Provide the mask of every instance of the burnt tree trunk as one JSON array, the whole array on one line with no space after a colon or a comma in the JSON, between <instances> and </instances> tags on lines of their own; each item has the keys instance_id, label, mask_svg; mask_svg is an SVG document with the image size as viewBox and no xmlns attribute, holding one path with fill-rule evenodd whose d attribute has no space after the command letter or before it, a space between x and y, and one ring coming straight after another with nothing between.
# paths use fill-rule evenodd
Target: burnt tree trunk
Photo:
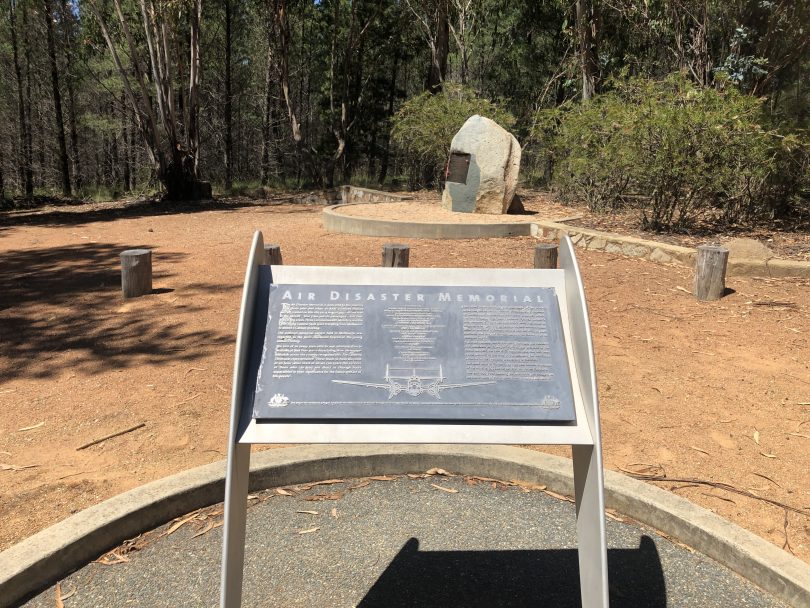
<instances>
[{"instance_id":1,"label":"burnt tree trunk","mask_svg":"<svg viewBox=\"0 0 810 608\"><path fill-rule=\"evenodd\" d=\"M3 147L4 146L0 145L0 203L5 200L5 185L3 169L4 167L4 160Z\"/></svg>"},{"instance_id":2,"label":"burnt tree trunk","mask_svg":"<svg viewBox=\"0 0 810 608\"><path fill-rule=\"evenodd\" d=\"M43 18L45 22L48 54L51 71L51 78L53 93L56 126L59 149L59 165L61 176L63 196L68 197L72 196L66 140L62 110L62 104L56 55L53 27L53 13L50 0L43 0Z\"/></svg>"},{"instance_id":3,"label":"burnt tree trunk","mask_svg":"<svg viewBox=\"0 0 810 608\"><path fill-rule=\"evenodd\" d=\"M30 199L33 195L33 177L30 138L30 106L27 107L24 100L22 71L20 65L16 18L16 11L12 3L9 13L10 32L15 76L17 83L17 95L19 122L19 156L18 161L20 185L25 197Z\"/></svg>"},{"instance_id":4,"label":"burnt tree trunk","mask_svg":"<svg viewBox=\"0 0 810 608\"><path fill-rule=\"evenodd\" d=\"M436 16L436 30L434 39L435 41L431 49L431 61L425 83L425 90L433 93L437 93L441 91L443 83L446 77L449 52L450 32L449 11L448 0L438 0Z\"/></svg>"},{"instance_id":5,"label":"burnt tree trunk","mask_svg":"<svg viewBox=\"0 0 810 608\"><path fill-rule=\"evenodd\" d=\"M68 115L71 146L71 170L74 184L77 190L83 187L82 167L79 149L76 115L75 90L75 75L73 71L73 46L76 42L75 37L75 24L69 0L64 0L61 7L61 16L63 23L63 43L65 54L66 82L68 97Z\"/></svg>"},{"instance_id":6,"label":"burnt tree trunk","mask_svg":"<svg viewBox=\"0 0 810 608\"><path fill-rule=\"evenodd\" d=\"M224 153L225 175L225 189L229 191L232 186L233 167L232 150L232 76L231 68L232 52L232 13L230 0L224 0L225 26L225 88L224 111L225 132Z\"/></svg>"}]
</instances>

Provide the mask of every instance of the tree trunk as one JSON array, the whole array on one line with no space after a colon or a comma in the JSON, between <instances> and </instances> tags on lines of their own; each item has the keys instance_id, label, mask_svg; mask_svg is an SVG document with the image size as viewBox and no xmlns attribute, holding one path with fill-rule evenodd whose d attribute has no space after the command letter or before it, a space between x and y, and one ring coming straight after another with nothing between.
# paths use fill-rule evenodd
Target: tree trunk
<instances>
[{"instance_id":1,"label":"tree trunk","mask_svg":"<svg viewBox=\"0 0 810 608\"><path fill-rule=\"evenodd\" d=\"M169 201L189 201L206 200L211 198L211 188L209 183L201 181L197 178L196 167L196 160L192 154L184 151L179 154L177 160L170 161L158 177L165 188L163 199Z\"/></svg>"},{"instance_id":2,"label":"tree trunk","mask_svg":"<svg viewBox=\"0 0 810 608\"><path fill-rule=\"evenodd\" d=\"M303 140L299 123L297 118L290 91L289 82L290 27L286 9L286 0L275 0L275 15L279 41L278 71L281 90L286 107L296 151L301 159L299 167L304 166L313 184L320 187L322 181L321 175L317 169L313 156Z\"/></svg>"},{"instance_id":3,"label":"tree trunk","mask_svg":"<svg viewBox=\"0 0 810 608\"><path fill-rule=\"evenodd\" d=\"M70 2L68 0L62 2L61 13L64 35L63 41L67 74L66 81L68 96L68 114L71 145L71 170L76 189L80 190L83 186L82 169L79 148L76 115L75 92L74 82L76 78L73 71L73 46L76 42L75 35L75 23Z\"/></svg>"},{"instance_id":4,"label":"tree trunk","mask_svg":"<svg viewBox=\"0 0 810 608\"><path fill-rule=\"evenodd\" d=\"M232 158L232 76L231 72L232 34L232 17L231 4L230 0L224 0L225 24L225 88L224 111L225 133L224 158L225 170L225 189L230 190L232 186L233 165Z\"/></svg>"},{"instance_id":5,"label":"tree trunk","mask_svg":"<svg viewBox=\"0 0 810 608\"><path fill-rule=\"evenodd\" d=\"M0 145L0 204L5 200L5 190L4 171L3 173L4 165L4 160L3 147L4 146Z\"/></svg>"},{"instance_id":6,"label":"tree trunk","mask_svg":"<svg viewBox=\"0 0 810 608\"><path fill-rule=\"evenodd\" d=\"M582 100L586 101L592 98L597 91L599 76L599 72L596 39L596 30L597 26L593 0L576 0L576 20L579 43L580 57L580 67L582 78Z\"/></svg>"},{"instance_id":7,"label":"tree trunk","mask_svg":"<svg viewBox=\"0 0 810 608\"><path fill-rule=\"evenodd\" d=\"M33 180L30 131L30 105L26 113L27 106L24 101L22 71L20 65L17 35L16 12L13 2L9 11L10 34L12 46L14 70L17 83L17 94L19 121L19 156L18 161L20 185L26 198L31 198L33 194Z\"/></svg>"},{"instance_id":8,"label":"tree trunk","mask_svg":"<svg viewBox=\"0 0 810 608\"><path fill-rule=\"evenodd\" d=\"M401 54L400 39L400 28L396 26L395 38L393 46L395 50L393 59L388 91L388 101L387 116L389 120L389 128L386 137L381 161L380 172L378 180L379 184L383 185L386 179L389 165L390 145L390 120L393 115L394 106L396 95L396 89L398 74L399 63Z\"/></svg>"},{"instance_id":9,"label":"tree trunk","mask_svg":"<svg viewBox=\"0 0 810 608\"><path fill-rule=\"evenodd\" d=\"M189 109L189 115L187 137L187 143L188 153L191 157L191 165L192 173L195 183L198 179L199 129L199 96L201 63L200 54L200 32L202 8L202 0L194 0L190 21L190 44L189 95L188 103ZM182 158L180 164L184 166L188 164L188 158ZM178 160L176 156L173 164L177 164ZM183 175L187 174L184 168Z\"/></svg>"},{"instance_id":10,"label":"tree trunk","mask_svg":"<svg viewBox=\"0 0 810 608\"><path fill-rule=\"evenodd\" d=\"M64 197L72 197L65 131L62 112L62 105L54 38L53 25L53 12L50 0L43 0L43 18L45 22L48 52L51 74L57 134L59 149L59 163L62 185L62 193Z\"/></svg>"},{"instance_id":11,"label":"tree trunk","mask_svg":"<svg viewBox=\"0 0 810 608\"><path fill-rule=\"evenodd\" d=\"M272 59L272 34L271 29L268 25L267 29L268 49L266 60L264 91L264 107L262 127L262 147L261 170L261 182L263 186L269 185L270 173L271 124L272 114L271 110L273 102L271 90L273 80Z\"/></svg>"},{"instance_id":12,"label":"tree trunk","mask_svg":"<svg viewBox=\"0 0 810 608\"><path fill-rule=\"evenodd\" d=\"M438 0L437 4L435 41L431 46L431 60L425 84L425 90L433 93L437 93L441 91L443 83L446 77L450 38L448 0Z\"/></svg>"},{"instance_id":13,"label":"tree trunk","mask_svg":"<svg viewBox=\"0 0 810 608\"><path fill-rule=\"evenodd\" d=\"M124 192L129 192L133 189L132 170L132 143L129 125L129 112L127 112L126 100L121 99L121 126L123 134L122 140L123 156L121 181L121 185L124 189Z\"/></svg>"}]
</instances>

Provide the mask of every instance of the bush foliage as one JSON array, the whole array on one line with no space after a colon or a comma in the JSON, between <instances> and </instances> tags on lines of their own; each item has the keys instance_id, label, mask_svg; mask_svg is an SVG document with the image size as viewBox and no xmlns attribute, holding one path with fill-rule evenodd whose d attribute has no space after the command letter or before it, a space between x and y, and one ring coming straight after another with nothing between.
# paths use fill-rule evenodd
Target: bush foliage
<instances>
[{"instance_id":1,"label":"bush foliage","mask_svg":"<svg viewBox=\"0 0 810 608\"><path fill-rule=\"evenodd\" d=\"M611 84L614 89L583 104L568 103L539 113L534 139L545 138L549 143L546 151L555 159L553 184L563 198L583 200L593 211L607 211L626 204L629 200L638 201L643 228L654 230L684 230L699 220L709 220L724 225L785 217L810 211L808 200L808 147L801 133L783 134L763 126L763 99L742 94L732 85L720 88L700 88L679 73L660 81L637 78Z\"/></svg>"},{"instance_id":2,"label":"bush foliage","mask_svg":"<svg viewBox=\"0 0 810 608\"><path fill-rule=\"evenodd\" d=\"M473 90L456 84L446 83L442 92L437 94L425 92L407 100L393 118L392 140L405 161L412 186L426 186L432 184L441 186L444 168L448 157L452 138L468 118L476 114L489 118L508 130L515 124L515 118L497 103L478 97Z\"/></svg>"}]
</instances>

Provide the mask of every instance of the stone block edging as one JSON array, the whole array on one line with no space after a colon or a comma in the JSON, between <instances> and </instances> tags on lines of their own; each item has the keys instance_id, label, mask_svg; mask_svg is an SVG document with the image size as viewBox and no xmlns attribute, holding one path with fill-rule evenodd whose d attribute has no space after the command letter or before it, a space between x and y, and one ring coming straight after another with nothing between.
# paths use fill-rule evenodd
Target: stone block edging
<instances>
[{"instance_id":1,"label":"stone block edging","mask_svg":"<svg viewBox=\"0 0 810 608\"><path fill-rule=\"evenodd\" d=\"M562 234L568 234L576 246L592 250L596 250L643 258L660 263L678 263L689 266L694 266L697 253L696 249L628 236L602 232L595 230L573 226L560 222L537 220L532 235L550 239L559 239ZM765 260L756 259L728 258L727 276L796 277L810 277L810 262L772 258Z\"/></svg>"},{"instance_id":2,"label":"stone block edging","mask_svg":"<svg viewBox=\"0 0 810 608\"><path fill-rule=\"evenodd\" d=\"M191 511L223 501L225 465L222 461L189 470L136 488L80 512L0 553L0 606L12 605L38 592L127 539ZM421 472L437 466L456 473L543 484L558 494L573 494L571 460L530 450L508 446L466 446L422 445L416 446L348 445L344 446L305 446L263 451L252 455L250 491L326 479ZM810 607L810 566L767 541L678 496L651 485L608 470L605 476L605 506L672 536L712 558L792 606Z\"/></svg>"}]
</instances>

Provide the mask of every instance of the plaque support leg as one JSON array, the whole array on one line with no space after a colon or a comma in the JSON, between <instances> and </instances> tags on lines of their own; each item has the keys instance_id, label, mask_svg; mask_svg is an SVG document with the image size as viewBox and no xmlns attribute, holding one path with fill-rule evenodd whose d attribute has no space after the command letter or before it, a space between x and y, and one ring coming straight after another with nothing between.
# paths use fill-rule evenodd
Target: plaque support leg
<instances>
[{"instance_id":1,"label":"plaque support leg","mask_svg":"<svg viewBox=\"0 0 810 608\"><path fill-rule=\"evenodd\" d=\"M581 598L583 608L607 608L609 604L605 520L601 460L598 447L593 445L572 445L576 507Z\"/></svg>"},{"instance_id":2,"label":"plaque support leg","mask_svg":"<svg viewBox=\"0 0 810 608\"><path fill-rule=\"evenodd\" d=\"M231 448L228 461L228 473L226 478L223 545L220 608L238 608L241 604L245 542L246 517L250 458L250 444L233 444Z\"/></svg>"}]
</instances>

